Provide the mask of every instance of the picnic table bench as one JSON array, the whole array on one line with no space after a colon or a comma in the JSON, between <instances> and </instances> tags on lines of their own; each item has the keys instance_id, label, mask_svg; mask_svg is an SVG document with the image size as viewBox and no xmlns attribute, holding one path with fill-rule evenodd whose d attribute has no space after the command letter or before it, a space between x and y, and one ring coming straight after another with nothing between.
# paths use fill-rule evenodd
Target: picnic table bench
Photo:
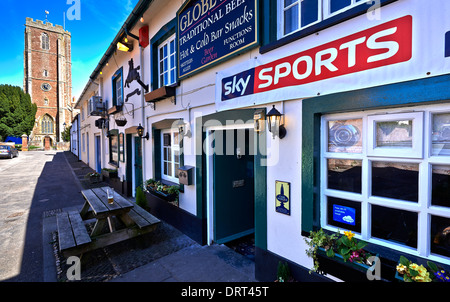
<instances>
[{"instance_id":1,"label":"picnic table bench","mask_svg":"<svg viewBox=\"0 0 450 302\"><path fill-rule=\"evenodd\" d=\"M161 221L137 205L132 203L120 195L116 193L114 197L114 203L109 205L106 191L108 187L97 188L84 190L81 192L85 199L85 203L80 212L75 210L57 214L57 226L60 252L66 257L82 254L86 252L100 248L148 233L154 230ZM86 226L86 220L95 219L95 223L90 234Z\"/></svg>"}]
</instances>

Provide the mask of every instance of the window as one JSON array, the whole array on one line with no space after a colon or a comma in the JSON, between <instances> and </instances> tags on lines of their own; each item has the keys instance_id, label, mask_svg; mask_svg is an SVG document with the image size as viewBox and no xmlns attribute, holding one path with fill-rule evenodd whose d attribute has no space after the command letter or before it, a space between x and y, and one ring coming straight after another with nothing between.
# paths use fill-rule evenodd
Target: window
<instances>
[{"instance_id":1,"label":"window","mask_svg":"<svg viewBox=\"0 0 450 302\"><path fill-rule=\"evenodd\" d=\"M49 50L49 37L47 33L42 33L41 38L41 48L45 50Z\"/></svg>"},{"instance_id":2,"label":"window","mask_svg":"<svg viewBox=\"0 0 450 302\"><path fill-rule=\"evenodd\" d=\"M48 70L44 69L43 71L43 75L44 77L48 77Z\"/></svg>"},{"instance_id":3,"label":"window","mask_svg":"<svg viewBox=\"0 0 450 302\"><path fill-rule=\"evenodd\" d=\"M281 24L278 29L280 38L330 17L347 10L355 6L367 2L362 0L278 0L278 16L279 24Z\"/></svg>"},{"instance_id":4,"label":"window","mask_svg":"<svg viewBox=\"0 0 450 302\"><path fill-rule=\"evenodd\" d=\"M171 36L171 37L162 43L158 48L158 59L159 65L158 69L159 81L159 87L171 85L176 82L176 59L175 40L175 36Z\"/></svg>"},{"instance_id":5,"label":"window","mask_svg":"<svg viewBox=\"0 0 450 302\"><path fill-rule=\"evenodd\" d=\"M54 125L53 120L50 116L46 115L45 115L42 120L41 123L41 133L44 134L53 134L54 130Z\"/></svg>"},{"instance_id":6,"label":"window","mask_svg":"<svg viewBox=\"0 0 450 302\"><path fill-rule=\"evenodd\" d=\"M450 105L442 106L418 106L407 113L397 113L384 110L382 114L375 112L361 112L326 115L322 116L321 145L321 196L320 200L321 216L321 226L332 231L352 230L361 239L418 256L428 257L437 261L448 261L450 256L450 154L449 150L450 138L447 127L450 122Z\"/></svg>"},{"instance_id":7,"label":"window","mask_svg":"<svg viewBox=\"0 0 450 302\"><path fill-rule=\"evenodd\" d=\"M161 175L163 179L178 183L178 178L177 171L180 166L180 153L179 138L178 129L169 129L161 131Z\"/></svg>"},{"instance_id":8,"label":"window","mask_svg":"<svg viewBox=\"0 0 450 302\"><path fill-rule=\"evenodd\" d=\"M109 155L109 163L116 166L119 166L119 134L118 130L110 130L109 133L109 146L110 150Z\"/></svg>"},{"instance_id":9,"label":"window","mask_svg":"<svg viewBox=\"0 0 450 302\"><path fill-rule=\"evenodd\" d=\"M44 101L44 105L47 106L49 105L49 101L48 98L45 98Z\"/></svg>"},{"instance_id":10,"label":"window","mask_svg":"<svg viewBox=\"0 0 450 302\"><path fill-rule=\"evenodd\" d=\"M112 79L113 97L113 106L119 106L123 105L123 68L120 68L114 75Z\"/></svg>"}]
</instances>

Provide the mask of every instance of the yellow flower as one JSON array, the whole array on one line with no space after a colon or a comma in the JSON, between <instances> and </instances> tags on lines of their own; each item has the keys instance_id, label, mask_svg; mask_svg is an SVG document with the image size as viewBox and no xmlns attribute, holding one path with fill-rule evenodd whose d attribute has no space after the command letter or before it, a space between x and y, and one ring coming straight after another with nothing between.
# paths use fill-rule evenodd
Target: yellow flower
<instances>
[{"instance_id":1,"label":"yellow flower","mask_svg":"<svg viewBox=\"0 0 450 302\"><path fill-rule=\"evenodd\" d=\"M409 265L409 269L412 269L417 271L419 267L416 263L412 263Z\"/></svg>"},{"instance_id":2,"label":"yellow flower","mask_svg":"<svg viewBox=\"0 0 450 302\"><path fill-rule=\"evenodd\" d=\"M347 236L348 239L350 240L356 235L350 231L344 231L344 235Z\"/></svg>"},{"instance_id":3,"label":"yellow flower","mask_svg":"<svg viewBox=\"0 0 450 302\"><path fill-rule=\"evenodd\" d=\"M401 264L399 264L398 266L397 264L396 270L400 273L402 274L405 273L406 269L407 269L406 266L405 266Z\"/></svg>"}]
</instances>

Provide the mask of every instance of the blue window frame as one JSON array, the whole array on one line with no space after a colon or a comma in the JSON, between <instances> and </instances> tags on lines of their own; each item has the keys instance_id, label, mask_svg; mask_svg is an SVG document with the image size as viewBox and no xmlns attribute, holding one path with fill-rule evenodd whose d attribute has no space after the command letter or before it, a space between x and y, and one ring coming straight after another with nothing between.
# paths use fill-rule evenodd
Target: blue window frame
<instances>
[{"instance_id":1,"label":"blue window frame","mask_svg":"<svg viewBox=\"0 0 450 302\"><path fill-rule=\"evenodd\" d=\"M271 0L261 0L261 19L262 35L260 53L262 54L287 44L355 17L368 13L370 8L377 8L397 1L399 0L379 0L379 2L360 0L279 0L275 1Z\"/></svg>"},{"instance_id":2,"label":"blue window frame","mask_svg":"<svg viewBox=\"0 0 450 302\"><path fill-rule=\"evenodd\" d=\"M119 106L123 105L123 69L122 67L116 71L112 78L113 100L113 106Z\"/></svg>"},{"instance_id":3,"label":"blue window frame","mask_svg":"<svg viewBox=\"0 0 450 302\"><path fill-rule=\"evenodd\" d=\"M283 37L297 31L316 23L324 20L338 13L340 13L366 2L361 0L278 0L279 6L279 20L281 25L278 36Z\"/></svg>"}]
</instances>

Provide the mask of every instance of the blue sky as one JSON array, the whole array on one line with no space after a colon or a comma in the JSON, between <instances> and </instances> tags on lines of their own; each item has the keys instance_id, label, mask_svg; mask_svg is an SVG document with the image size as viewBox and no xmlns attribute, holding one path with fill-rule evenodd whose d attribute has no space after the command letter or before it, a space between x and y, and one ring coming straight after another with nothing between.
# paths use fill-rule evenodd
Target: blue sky
<instances>
[{"instance_id":1,"label":"blue sky","mask_svg":"<svg viewBox=\"0 0 450 302\"><path fill-rule=\"evenodd\" d=\"M45 10L49 11L48 22L64 26L64 14L73 11L74 5L78 2L80 6L79 14L80 20L69 20L66 15L65 22L65 28L72 33L72 96L77 99L84 88L90 75L125 21L139 0L21 0L0 0L0 10L2 14L2 20L0 24L0 31L4 39L3 45L0 49L0 84L9 84L23 88L23 68L24 34L26 17L45 21Z\"/></svg>"}]
</instances>

